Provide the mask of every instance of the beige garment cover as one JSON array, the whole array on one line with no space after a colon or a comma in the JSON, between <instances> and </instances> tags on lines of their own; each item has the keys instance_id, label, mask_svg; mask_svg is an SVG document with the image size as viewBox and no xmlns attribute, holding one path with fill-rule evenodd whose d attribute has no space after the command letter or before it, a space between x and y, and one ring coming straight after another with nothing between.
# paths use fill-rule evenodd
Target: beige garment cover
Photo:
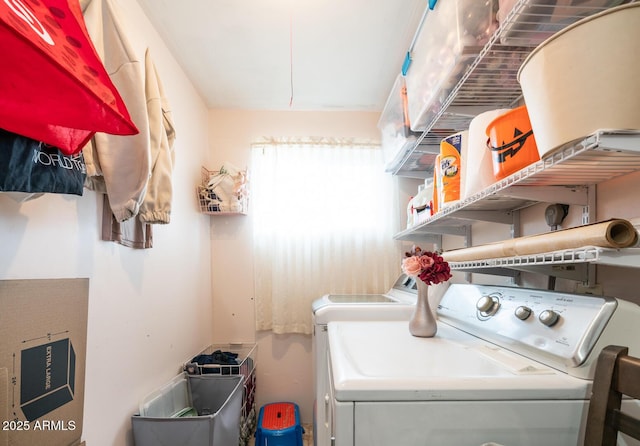
<instances>
[{"instance_id":1,"label":"beige garment cover","mask_svg":"<svg viewBox=\"0 0 640 446\"><path fill-rule=\"evenodd\" d=\"M107 195L105 196L103 208L102 235L102 240L109 241L114 241L128 247L139 249L147 249L153 246L152 224L168 224L170 220L172 197L172 174L174 162L173 144L175 140L175 131L171 117L171 111L156 69L151 59L149 49L145 53L145 95L147 99L147 111L149 118L150 142L150 156L152 160L152 170L145 197L141 206L138 216L121 222L113 215Z\"/></svg>"},{"instance_id":2,"label":"beige garment cover","mask_svg":"<svg viewBox=\"0 0 640 446\"><path fill-rule=\"evenodd\" d=\"M147 104L147 112L149 119L151 170L151 176L148 183L145 197L141 205L139 217L142 222L157 224L166 224L170 222L170 217L173 191L172 176L175 157L173 148L176 134L172 117L172 112L161 81L151 57L149 49L145 53L145 93Z\"/></svg>"},{"instance_id":3,"label":"beige garment cover","mask_svg":"<svg viewBox=\"0 0 640 446\"><path fill-rule=\"evenodd\" d=\"M145 194L151 171L149 140L149 125L146 104L143 67L139 59L129 42L115 0L81 0L81 5L86 26L93 43L105 66L113 83L119 91L134 122L140 131L137 135L125 136L97 133L92 140L83 150L87 172L87 179L85 184L89 189L108 194L112 210L118 221L124 221L137 215Z\"/></svg>"}]
</instances>

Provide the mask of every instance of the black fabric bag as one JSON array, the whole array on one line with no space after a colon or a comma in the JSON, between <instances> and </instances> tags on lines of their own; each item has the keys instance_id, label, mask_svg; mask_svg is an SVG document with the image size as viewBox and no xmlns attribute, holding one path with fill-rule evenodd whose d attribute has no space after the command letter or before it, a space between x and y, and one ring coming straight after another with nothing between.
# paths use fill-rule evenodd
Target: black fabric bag
<instances>
[{"instance_id":1,"label":"black fabric bag","mask_svg":"<svg viewBox=\"0 0 640 446\"><path fill-rule=\"evenodd\" d=\"M0 191L7 192L53 193L64 194L82 195L86 176L86 166L81 152L74 155L66 155L56 148L35 140L0 129Z\"/></svg>"},{"instance_id":2,"label":"black fabric bag","mask_svg":"<svg viewBox=\"0 0 640 446\"><path fill-rule=\"evenodd\" d=\"M237 367L228 367L228 365L239 365L237 353L229 352L224 352L220 350L216 350L211 354L202 354L192 359L192 363L195 363L199 365L211 366L213 367L200 367L202 374L220 374L225 375L234 374L239 374L241 368ZM215 367L215 365L219 365L223 367Z\"/></svg>"}]
</instances>

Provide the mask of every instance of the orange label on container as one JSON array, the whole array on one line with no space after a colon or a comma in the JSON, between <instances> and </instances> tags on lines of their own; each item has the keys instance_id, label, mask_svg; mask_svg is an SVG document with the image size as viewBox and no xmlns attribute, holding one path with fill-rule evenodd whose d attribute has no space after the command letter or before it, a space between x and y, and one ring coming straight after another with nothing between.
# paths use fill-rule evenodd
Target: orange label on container
<instances>
[{"instance_id":1,"label":"orange label on container","mask_svg":"<svg viewBox=\"0 0 640 446\"><path fill-rule=\"evenodd\" d=\"M495 179L499 180L539 160L539 155L526 106L520 106L497 117L487 126L488 146L492 155L492 166Z\"/></svg>"},{"instance_id":2,"label":"orange label on container","mask_svg":"<svg viewBox=\"0 0 640 446\"><path fill-rule=\"evenodd\" d=\"M513 139L509 142L502 141L502 146L491 149L496 151L495 155L494 155L498 163L504 163L510 158L515 157L518 152L525 146L528 138L533 136L533 132L530 130L524 132L516 128L514 130Z\"/></svg>"}]
</instances>

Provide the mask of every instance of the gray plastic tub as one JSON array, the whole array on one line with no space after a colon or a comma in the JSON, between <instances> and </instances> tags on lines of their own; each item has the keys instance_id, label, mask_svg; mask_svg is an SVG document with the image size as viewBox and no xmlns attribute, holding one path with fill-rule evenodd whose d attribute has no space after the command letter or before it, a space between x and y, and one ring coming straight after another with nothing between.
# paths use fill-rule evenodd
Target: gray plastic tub
<instances>
[{"instance_id":1,"label":"gray plastic tub","mask_svg":"<svg viewBox=\"0 0 640 446\"><path fill-rule=\"evenodd\" d=\"M239 444L239 429L243 390L243 375L185 375L189 394L188 399L197 412L198 416L172 417L162 417L146 416L138 414L132 417L132 426L135 446L227 446ZM156 397L158 404L162 404L161 399ZM175 397L167 394L168 398Z\"/></svg>"}]
</instances>

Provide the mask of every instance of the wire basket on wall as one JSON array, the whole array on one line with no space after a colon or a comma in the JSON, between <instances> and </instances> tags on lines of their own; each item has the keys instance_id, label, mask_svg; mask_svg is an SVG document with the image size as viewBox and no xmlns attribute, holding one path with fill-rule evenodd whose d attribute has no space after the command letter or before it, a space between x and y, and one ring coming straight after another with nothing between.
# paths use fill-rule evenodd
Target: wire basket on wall
<instances>
[{"instance_id":1,"label":"wire basket on wall","mask_svg":"<svg viewBox=\"0 0 640 446\"><path fill-rule=\"evenodd\" d=\"M219 170L211 171L202 166L201 171L202 180L200 185L196 187L196 194L201 212L212 215L219 214L237 214L246 215L248 212L248 179L247 170L239 170L223 167Z\"/></svg>"}]
</instances>

